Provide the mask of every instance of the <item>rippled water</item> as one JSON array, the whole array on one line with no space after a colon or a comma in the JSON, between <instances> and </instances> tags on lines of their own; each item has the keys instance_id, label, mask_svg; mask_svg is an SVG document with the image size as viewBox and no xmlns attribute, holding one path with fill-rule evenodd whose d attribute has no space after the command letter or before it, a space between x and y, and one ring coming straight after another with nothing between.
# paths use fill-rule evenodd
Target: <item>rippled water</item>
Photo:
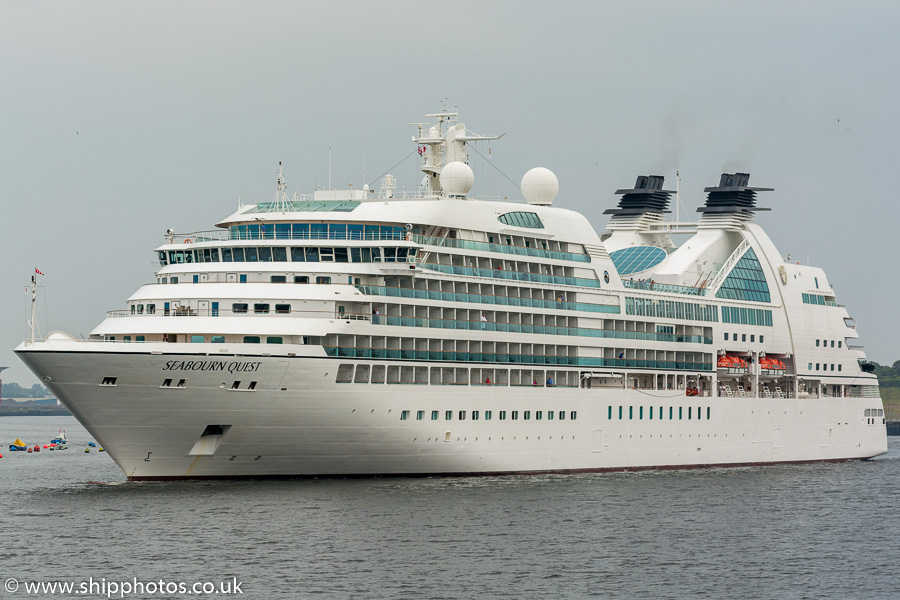
<instances>
[{"instance_id":1,"label":"rippled water","mask_svg":"<svg viewBox=\"0 0 900 600\"><path fill-rule=\"evenodd\" d=\"M466 598L898 598L899 524L896 507L900 480L900 438L890 438L889 454L874 461L774 467L532 477L129 483L107 455L82 452L90 437L72 418L0 417L2 514L0 532L5 548L0 581L100 580L240 581L243 597ZM10 453L4 449L18 436L30 443L49 440L61 425L67 429L72 448L66 452ZM17 594L1 593L0 598L26 597L21 588Z\"/></svg>"}]
</instances>

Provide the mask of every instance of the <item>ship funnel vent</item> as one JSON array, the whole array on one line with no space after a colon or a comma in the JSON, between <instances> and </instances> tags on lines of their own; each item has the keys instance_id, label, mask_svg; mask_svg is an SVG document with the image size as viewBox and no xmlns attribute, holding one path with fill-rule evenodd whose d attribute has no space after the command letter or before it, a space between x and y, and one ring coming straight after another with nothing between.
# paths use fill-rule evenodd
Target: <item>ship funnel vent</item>
<instances>
[{"instance_id":1,"label":"ship funnel vent","mask_svg":"<svg viewBox=\"0 0 900 600\"><path fill-rule=\"evenodd\" d=\"M719 186L713 187L708 187L703 190L707 193L707 199L705 205L697 209L698 212L706 214L741 214L752 218L752 213L758 211L768 211L768 208L760 208L756 206L756 192L765 191L772 191L772 188L763 188L749 187L749 173L723 173L720 178Z\"/></svg>"},{"instance_id":2,"label":"ship funnel vent","mask_svg":"<svg viewBox=\"0 0 900 600\"><path fill-rule=\"evenodd\" d=\"M648 213L660 215L668 213L669 199L673 191L669 190L663 190L664 176L650 175L648 176L638 176L634 188L617 190L615 194L622 195L617 208L609 209L603 212L614 217L627 217L640 215Z\"/></svg>"}]
</instances>

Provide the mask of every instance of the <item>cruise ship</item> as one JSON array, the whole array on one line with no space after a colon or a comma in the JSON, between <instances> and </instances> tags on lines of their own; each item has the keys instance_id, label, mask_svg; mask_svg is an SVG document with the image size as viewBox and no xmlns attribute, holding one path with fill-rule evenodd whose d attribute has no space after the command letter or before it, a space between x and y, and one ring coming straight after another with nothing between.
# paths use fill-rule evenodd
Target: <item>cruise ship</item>
<instances>
[{"instance_id":1,"label":"cruise ship","mask_svg":"<svg viewBox=\"0 0 900 600\"><path fill-rule=\"evenodd\" d=\"M467 161L471 143L500 137L475 135L460 122L456 112L441 111L419 125L414 136L424 175L415 192L399 191L394 177L385 175L377 189L322 190L289 197L280 171L273 201L242 205L209 232L165 233L155 279L141 287L82 340L58 331L20 344L15 352L102 445L131 481L247 477L477 475L588 472L868 459L887 452L887 436L878 382L858 340L856 325L822 269L785 259L754 219L761 187L750 187L747 173L725 173L708 188L696 222L668 221L674 193L659 175L638 176L634 186L611 193L607 231L599 235L582 214L557 205L558 179L548 168L532 168L520 180L524 202L471 196L475 176Z\"/></svg>"}]
</instances>

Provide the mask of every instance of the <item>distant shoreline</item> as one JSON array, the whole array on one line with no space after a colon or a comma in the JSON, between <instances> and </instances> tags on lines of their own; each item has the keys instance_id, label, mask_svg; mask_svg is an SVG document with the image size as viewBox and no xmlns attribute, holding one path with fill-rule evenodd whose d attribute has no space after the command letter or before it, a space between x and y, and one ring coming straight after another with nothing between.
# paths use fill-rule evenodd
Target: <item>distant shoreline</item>
<instances>
[{"instance_id":1,"label":"distant shoreline","mask_svg":"<svg viewBox=\"0 0 900 600\"><path fill-rule=\"evenodd\" d=\"M0 409L0 417L11 416L72 416L71 412L63 406L41 407L37 406L21 407L12 407L2 406Z\"/></svg>"}]
</instances>

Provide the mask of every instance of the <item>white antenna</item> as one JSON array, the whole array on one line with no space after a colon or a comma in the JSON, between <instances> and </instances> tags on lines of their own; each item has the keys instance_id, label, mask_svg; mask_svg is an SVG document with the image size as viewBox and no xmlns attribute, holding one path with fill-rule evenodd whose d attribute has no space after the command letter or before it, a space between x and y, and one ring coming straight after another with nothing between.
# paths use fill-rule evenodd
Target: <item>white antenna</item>
<instances>
[{"instance_id":1,"label":"white antenna","mask_svg":"<svg viewBox=\"0 0 900 600\"><path fill-rule=\"evenodd\" d=\"M279 212L288 212L289 202L286 193L286 181L283 172L282 162L279 162L278 168L278 172L276 180L276 193L273 201L272 210Z\"/></svg>"},{"instance_id":2,"label":"white antenna","mask_svg":"<svg viewBox=\"0 0 900 600\"><path fill-rule=\"evenodd\" d=\"M679 171L676 171L676 216L675 221L676 223L680 222L680 175Z\"/></svg>"}]
</instances>

